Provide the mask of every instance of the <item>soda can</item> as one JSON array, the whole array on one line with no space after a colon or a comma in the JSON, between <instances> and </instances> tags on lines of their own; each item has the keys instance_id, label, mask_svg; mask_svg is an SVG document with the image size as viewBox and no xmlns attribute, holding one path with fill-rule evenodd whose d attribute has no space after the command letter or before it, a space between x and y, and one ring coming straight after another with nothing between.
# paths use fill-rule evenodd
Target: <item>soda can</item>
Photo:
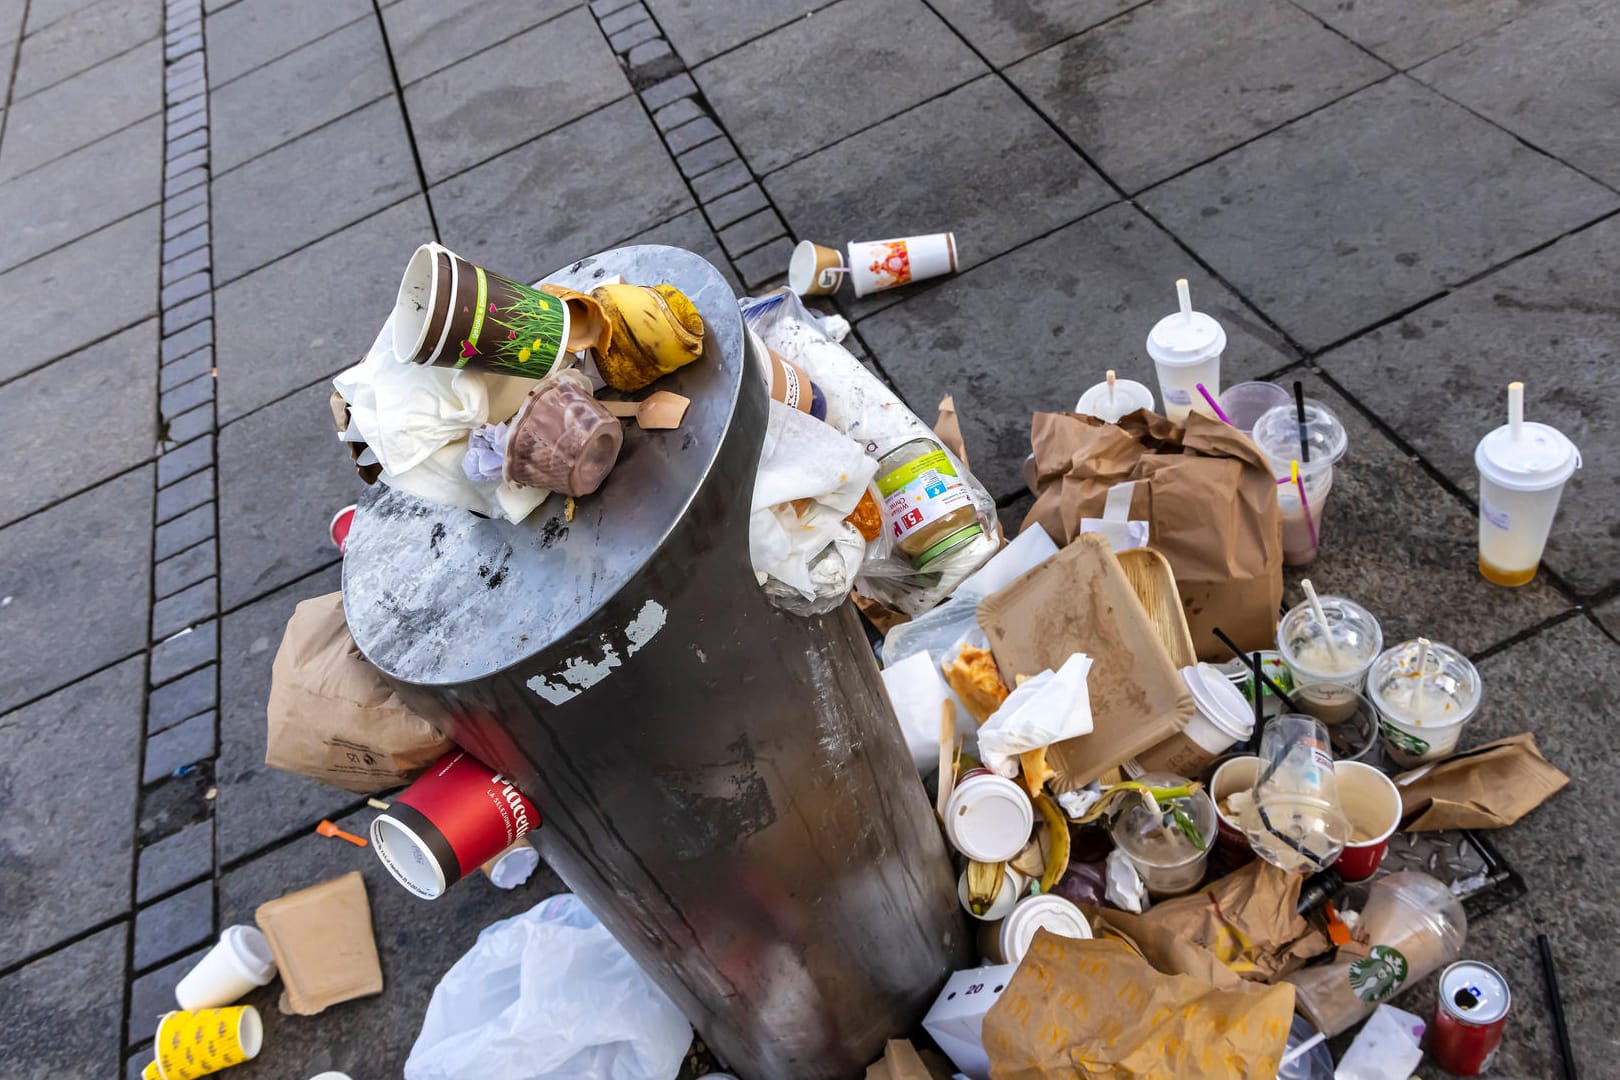
<instances>
[{"instance_id":1,"label":"soda can","mask_svg":"<svg viewBox=\"0 0 1620 1080\"><path fill-rule=\"evenodd\" d=\"M1479 1075L1487 1070L1501 1042L1511 1002L1511 994L1505 978L1494 968L1476 961L1458 961L1444 969L1439 981L1434 1025L1431 1030L1430 1054L1439 1067L1457 1076L1470 1077Z\"/></svg>"}]
</instances>

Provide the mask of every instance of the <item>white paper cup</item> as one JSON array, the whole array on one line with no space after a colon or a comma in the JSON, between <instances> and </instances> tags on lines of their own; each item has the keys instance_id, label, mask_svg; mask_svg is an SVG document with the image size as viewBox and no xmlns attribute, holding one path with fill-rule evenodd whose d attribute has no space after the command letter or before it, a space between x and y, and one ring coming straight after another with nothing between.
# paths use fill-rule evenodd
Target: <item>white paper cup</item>
<instances>
[{"instance_id":1,"label":"white paper cup","mask_svg":"<svg viewBox=\"0 0 1620 1080\"><path fill-rule=\"evenodd\" d=\"M978 939L982 958L993 964L1020 963L1038 931L1044 929L1059 936L1080 940L1093 938L1092 928L1083 911L1065 898L1052 894L1044 894L1024 898L1006 918L997 923L981 923Z\"/></svg>"},{"instance_id":2,"label":"white paper cup","mask_svg":"<svg viewBox=\"0 0 1620 1080\"><path fill-rule=\"evenodd\" d=\"M1029 840L1034 823L1033 805L1019 785L986 769L976 769L967 773L959 780L946 805L944 824L947 837L955 848L970 859L987 863L1002 862L1014 858Z\"/></svg>"},{"instance_id":3,"label":"white paper cup","mask_svg":"<svg viewBox=\"0 0 1620 1080\"><path fill-rule=\"evenodd\" d=\"M848 246L848 265L857 297L954 272L958 265L954 233L945 233L872 241L851 241Z\"/></svg>"},{"instance_id":4,"label":"white paper cup","mask_svg":"<svg viewBox=\"0 0 1620 1080\"><path fill-rule=\"evenodd\" d=\"M1116 423L1124 416L1141 409L1155 410L1155 400L1150 389L1140 382L1124 379L1116 379L1111 394L1109 384L1105 381L1093 385L1078 399L1074 412L1089 416L1111 423Z\"/></svg>"},{"instance_id":5,"label":"white paper cup","mask_svg":"<svg viewBox=\"0 0 1620 1080\"><path fill-rule=\"evenodd\" d=\"M1253 731L1253 713L1241 692L1213 665L1202 663L1182 668L1181 675L1193 698L1195 711L1183 730L1140 754L1126 766L1128 774L1135 777L1145 772L1171 773L1195 778L1235 744L1249 739Z\"/></svg>"},{"instance_id":6,"label":"white paper cup","mask_svg":"<svg viewBox=\"0 0 1620 1080\"><path fill-rule=\"evenodd\" d=\"M1213 418L1214 411L1196 388L1201 383L1213 397L1220 393L1220 361L1226 342L1225 331L1213 317L1189 308L1161 318L1151 330L1146 341L1146 352L1154 360L1167 419L1182 424L1190 412L1195 410ZM1177 283L1184 303L1188 303L1184 283Z\"/></svg>"},{"instance_id":7,"label":"white paper cup","mask_svg":"<svg viewBox=\"0 0 1620 1080\"><path fill-rule=\"evenodd\" d=\"M1506 424L1487 435L1476 447L1475 460L1480 475L1479 564L1482 575L1495 584L1514 586L1526 584L1535 577L1566 482L1581 465L1580 454L1572 442L1558 430L1545 424L1526 422L1517 441Z\"/></svg>"},{"instance_id":8,"label":"white paper cup","mask_svg":"<svg viewBox=\"0 0 1620 1080\"><path fill-rule=\"evenodd\" d=\"M796 245L791 257L788 274L789 288L799 296L828 295L836 291L844 275L834 271L843 265L840 253L836 250L805 240Z\"/></svg>"},{"instance_id":9,"label":"white paper cup","mask_svg":"<svg viewBox=\"0 0 1620 1080\"><path fill-rule=\"evenodd\" d=\"M225 929L216 943L198 964L181 980L176 989L176 998L181 1010L188 1011L231 1005L257 987L266 985L276 976L276 965L264 935L255 926L235 925Z\"/></svg>"},{"instance_id":10,"label":"white paper cup","mask_svg":"<svg viewBox=\"0 0 1620 1080\"><path fill-rule=\"evenodd\" d=\"M1028 887L1029 879L1010 867L1005 869L1001 887L996 897L983 915L977 915L972 910L969 899L966 869L959 875L958 894L962 908L973 918L983 921L998 921L1010 914Z\"/></svg>"}]
</instances>

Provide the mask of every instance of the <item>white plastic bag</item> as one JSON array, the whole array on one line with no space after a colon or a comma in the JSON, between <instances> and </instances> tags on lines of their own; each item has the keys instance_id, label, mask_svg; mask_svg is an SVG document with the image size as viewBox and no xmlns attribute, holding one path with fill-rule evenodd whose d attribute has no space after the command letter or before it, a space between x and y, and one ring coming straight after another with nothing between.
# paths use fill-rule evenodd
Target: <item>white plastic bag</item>
<instances>
[{"instance_id":1,"label":"white plastic bag","mask_svg":"<svg viewBox=\"0 0 1620 1080\"><path fill-rule=\"evenodd\" d=\"M405 1080L674 1080L691 1044L692 1030L683 1016L576 897L562 893L539 903L532 910L486 927L473 946L439 981L404 1069Z\"/></svg>"}]
</instances>

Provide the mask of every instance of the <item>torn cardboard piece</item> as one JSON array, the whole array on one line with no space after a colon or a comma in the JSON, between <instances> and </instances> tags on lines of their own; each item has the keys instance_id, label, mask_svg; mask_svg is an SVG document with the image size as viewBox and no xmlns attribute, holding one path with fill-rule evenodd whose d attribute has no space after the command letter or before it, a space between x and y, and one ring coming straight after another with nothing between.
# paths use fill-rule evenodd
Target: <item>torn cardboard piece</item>
<instances>
[{"instance_id":1,"label":"torn cardboard piece","mask_svg":"<svg viewBox=\"0 0 1620 1080\"><path fill-rule=\"evenodd\" d=\"M1180 731L1194 713L1192 699L1118 561L1102 538L1090 534L1078 537L1063 550L980 603L977 614L1005 684L1015 686L1018 676L1059 668L1076 652L1094 659L1087 680L1093 723L1092 733L1053 744L1046 759L1055 772L1051 787L1054 792L1072 791Z\"/></svg>"},{"instance_id":2,"label":"torn cardboard piece","mask_svg":"<svg viewBox=\"0 0 1620 1080\"><path fill-rule=\"evenodd\" d=\"M932 1067L907 1039L892 1039L887 1043L883 1058L868 1067L865 1073L865 1080L949 1080L950 1071Z\"/></svg>"},{"instance_id":3,"label":"torn cardboard piece","mask_svg":"<svg viewBox=\"0 0 1620 1080\"><path fill-rule=\"evenodd\" d=\"M1511 825L1566 786L1571 778L1547 761L1529 732L1488 743L1445 760L1395 777L1402 801L1403 831L1413 832L1452 829L1491 829Z\"/></svg>"},{"instance_id":4,"label":"torn cardboard piece","mask_svg":"<svg viewBox=\"0 0 1620 1080\"><path fill-rule=\"evenodd\" d=\"M283 1014L315 1015L334 1004L382 992L383 982L364 882L360 873L355 871L259 905L254 918L269 944L285 987L278 1006Z\"/></svg>"}]
</instances>

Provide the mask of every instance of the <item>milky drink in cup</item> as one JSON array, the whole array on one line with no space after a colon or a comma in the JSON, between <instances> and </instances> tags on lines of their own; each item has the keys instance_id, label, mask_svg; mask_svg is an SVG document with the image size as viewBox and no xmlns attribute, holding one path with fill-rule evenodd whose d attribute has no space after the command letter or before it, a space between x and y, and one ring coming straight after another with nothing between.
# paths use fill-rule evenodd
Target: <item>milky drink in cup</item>
<instances>
[{"instance_id":1,"label":"milky drink in cup","mask_svg":"<svg viewBox=\"0 0 1620 1080\"><path fill-rule=\"evenodd\" d=\"M1212 316L1192 310L1187 279L1176 281L1179 310L1159 320L1147 336L1146 351L1155 364L1166 417L1174 423L1184 423L1189 412L1196 410L1213 418L1215 413L1196 388L1200 383L1213 395L1219 394L1221 357L1226 344L1226 332Z\"/></svg>"},{"instance_id":2,"label":"milky drink in cup","mask_svg":"<svg viewBox=\"0 0 1620 1080\"><path fill-rule=\"evenodd\" d=\"M1392 647L1377 658L1368 675L1368 693L1379 714L1386 751L1398 764L1410 767L1447 757L1454 752L1464 725L1476 714L1481 700L1481 682L1477 668L1456 649L1420 638Z\"/></svg>"},{"instance_id":3,"label":"milky drink in cup","mask_svg":"<svg viewBox=\"0 0 1620 1080\"><path fill-rule=\"evenodd\" d=\"M1123 417L1141 409L1155 410L1155 402L1151 390L1143 384L1133 380L1117 378L1111 369L1104 380L1093 385L1077 400L1074 412L1115 424Z\"/></svg>"},{"instance_id":4,"label":"milky drink in cup","mask_svg":"<svg viewBox=\"0 0 1620 1080\"><path fill-rule=\"evenodd\" d=\"M1494 584L1519 587L1534 579L1565 484L1582 463L1579 451L1571 440L1549 425L1523 421L1523 383L1514 382L1509 386L1509 423L1487 434L1476 447L1475 461L1480 477L1479 546L1478 565L1483 576Z\"/></svg>"},{"instance_id":5,"label":"milky drink in cup","mask_svg":"<svg viewBox=\"0 0 1620 1080\"><path fill-rule=\"evenodd\" d=\"M1327 500L1332 488L1334 464L1348 451L1348 433L1333 411L1319 401L1306 398L1304 404L1303 444L1297 403L1274 406L1256 420L1250 437L1265 455L1278 482L1277 493L1283 528L1282 543L1286 565L1306 565L1313 561L1324 538L1323 521ZM1298 461L1299 483L1293 481L1293 465ZM1304 486L1304 499L1300 494L1299 487Z\"/></svg>"},{"instance_id":6,"label":"milky drink in cup","mask_svg":"<svg viewBox=\"0 0 1620 1080\"><path fill-rule=\"evenodd\" d=\"M1277 640L1278 649L1296 684L1317 684L1313 697L1325 705L1334 699L1333 686L1343 687L1337 697L1346 702L1360 692L1365 683L1367 672L1383 647L1382 633L1378 621L1366 609L1346 598L1328 595L1319 597L1327 625L1317 621L1309 601L1301 603L1285 614L1279 624Z\"/></svg>"},{"instance_id":7,"label":"milky drink in cup","mask_svg":"<svg viewBox=\"0 0 1620 1080\"><path fill-rule=\"evenodd\" d=\"M1284 871L1311 873L1331 865L1350 837L1350 826L1340 803L1336 774L1327 731L1320 722L1306 715L1285 713L1268 721L1261 739L1259 771L1247 801L1232 799L1232 806L1255 852Z\"/></svg>"},{"instance_id":8,"label":"milky drink in cup","mask_svg":"<svg viewBox=\"0 0 1620 1080\"><path fill-rule=\"evenodd\" d=\"M1295 686L1289 694L1299 713L1312 716L1321 721L1328 733L1335 762L1357 761L1373 757L1380 738L1379 712L1364 693L1349 692L1342 683L1302 683Z\"/></svg>"},{"instance_id":9,"label":"milky drink in cup","mask_svg":"<svg viewBox=\"0 0 1620 1080\"><path fill-rule=\"evenodd\" d=\"M958 269L957 249L953 232L871 241L851 241L847 247L849 273L857 297L954 272Z\"/></svg>"},{"instance_id":10,"label":"milky drink in cup","mask_svg":"<svg viewBox=\"0 0 1620 1080\"><path fill-rule=\"evenodd\" d=\"M1194 890L1202 881L1217 831L1215 806L1208 793L1201 790L1189 796L1165 801L1154 811L1143 798L1133 798L1109 829L1115 845L1125 852L1152 896L1174 896ZM1176 788L1190 783L1185 777L1166 773L1146 773L1138 780L1152 788Z\"/></svg>"}]
</instances>

